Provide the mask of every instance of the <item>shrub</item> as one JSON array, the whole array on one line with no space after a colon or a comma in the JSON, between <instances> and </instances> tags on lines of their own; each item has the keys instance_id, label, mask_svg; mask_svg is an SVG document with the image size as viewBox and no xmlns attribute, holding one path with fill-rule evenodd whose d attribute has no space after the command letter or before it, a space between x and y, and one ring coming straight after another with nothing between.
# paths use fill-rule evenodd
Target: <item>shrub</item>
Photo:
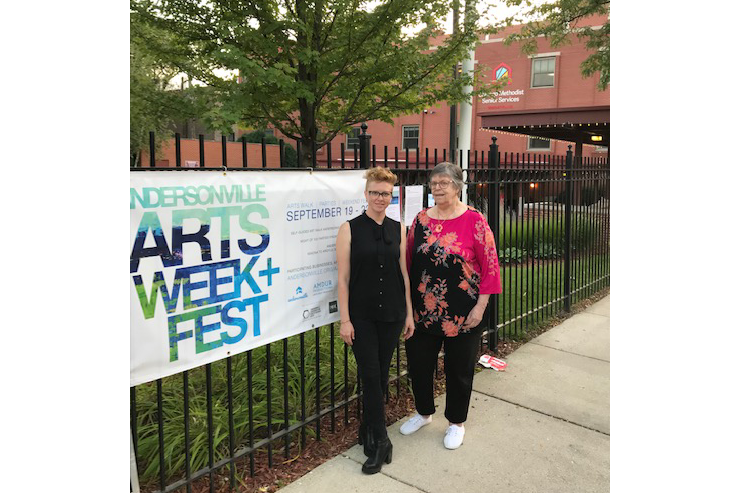
<instances>
[{"instance_id":1,"label":"shrub","mask_svg":"<svg viewBox=\"0 0 739 493\"><path fill-rule=\"evenodd\" d=\"M266 144L279 144L279 140L273 135L266 135L264 128L245 134L241 137L248 143L261 143L263 137ZM297 168L297 153L291 144L285 142L284 146L285 160L284 167L291 168Z\"/></svg>"},{"instance_id":2,"label":"shrub","mask_svg":"<svg viewBox=\"0 0 739 493\"><path fill-rule=\"evenodd\" d=\"M585 206L589 206L595 203L599 200L604 196L603 189L598 187L592 186L594 187L586 187L582 189L581 198L581 205Z\"/></svg>"},{"instance_id":3,"label":"shrub","mask_svg":"<svg viewBox=\"0 0 739 493\"><path fill-rule=\"evenodd\" d=\"M533 218L511 223L507 221L500 226L498 248L502 259L507 250L511 249L511 260L516 258L515 251L519 250L525 254L536 258L547 259L560 258L564 256L565 239L564 218L552 216L548 218ZM599 220L593 221L589 214L573 214L572 231L572 247L576 250L586 250L594 245L600 226Z\"/></svg>"},{"instance_id":4,"label":"shrub","mask_svg":"<svg viewBox=\"0 0 739 493\"><path fill-rule=\"evenodd\" d=\"M520 263L525 255L525 251L514 247L509 247L502 251L501 255L499 257L499 263Z\"/></svg>"},{"instance_id":5,"label":"shrub","mask_svg":"<svg viewBox=\"0 0 739 493\"><path fill-rule=\"evenodd\" d=\"M162 379L162 394L164 423L165 469L167 476L184 476L184 394L182 373ZM157 476L159 461L156 381L136 386L136 398L139 471L142 481L152 480ZM196 471L208 465L207 387L205 366L188 371L189 433L192 471ZM211 364L214 459L218 461L228 456L229 432L227 363L225 359ZM247 353L232 356L232 396L234 423L234 440L236 448L249 444L249 431ZM266 345L252 350L252 403L254 443L267 436L267 354ZM271 343L270 366L272 427L275 432L284 426L284 399L283 342ZM299 335L288 338L288 367L287 374L288 400L288 420L293 424L301 419L300 399L301 395L301 360ZM316 358L315 331L305 333L305 351L304 355L306 416L316 413ZM331 338L329 325L315 330L320 330L320 384L321 406L325 407L330 401ZM337 401L344 399L344 358L343 343L336 326L334 337L335 396ZM350 395L356 393L356 361L348 350L348 391ZM295 431L291 438L291 447L299 447L300 431ZM306 427L306 433L314 435L314 427Z\"/></svg>"},{"instance_id":6,"label":"shrub","mask_svg":"<svg viewBox=\"0 0 739 493\"><path fill-rule=\"evenodd\" d=\"M564 256L564 250L558 246L554 244L547 241L537 241L535 244L533 249L530 253L531 256L537 259L555 259L560 258Z\"/></svg>"}]
</instances>

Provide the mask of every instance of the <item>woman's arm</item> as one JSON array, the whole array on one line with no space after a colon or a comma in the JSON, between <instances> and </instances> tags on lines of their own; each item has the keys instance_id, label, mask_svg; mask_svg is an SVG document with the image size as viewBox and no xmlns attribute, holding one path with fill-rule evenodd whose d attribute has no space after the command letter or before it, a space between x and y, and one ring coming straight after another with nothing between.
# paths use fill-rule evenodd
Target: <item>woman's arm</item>
<instances>
[{"instance_id":1,"label":"woman's arm","mask_svg":"<svg viewBox=\"0 0 739 493\"><path fill-rule=\"evenodd\" d=\"M477 303L469 313L465 319L465 321L462 326L462 328L467 329L471 329L475 327L481 323L486 308L489 300L490 294L480 294Z\"/></svg>"},{"instance_id":2,"label":"woman's arm","mask_svg":"<svg viewBox=\"0 0 739 493\"><path fill-rule=\"evenodd\" d=\"M349 292L350 266L351 232L349 222L345 222L340 226L336 241L336 251L338 270L338 298L340 318L340 336L345 343L352 346L354 338L354 330L349 315L349 308L348 304Z\"/></svg>"},{"instance_id":3,"label":"woman's arm","mask_svg":"<svg viewBox=\"0 0 739 493\"><path fill-rule=\"evenodd\" d=\"M502 288L500 274L498 256L494 236L484 216L478 212L475 225L474 248L475 254L480 272L480 294L498 294L502 292Z\"/></svg>"},{"instance_id":4,"label":"woman's arm","mask_svg":"<svg viewBox=\"0 0 739 493\"><path fill-rule=\"evenodd\" d=\"M467 329L474 328L481 322L491 294L502 292L497 252L493 234L484 216L478 212L475 225L475 234L473 239L475 255L481 275L478 300L476 304L466 318L462 327Z\"/></svg>"},{"instance_id":5,"label":"woman's arm","mask_svg":"<svg viewBox=\"0 0 739 493\"><path fill-rule=\"evenodd\" d=\"M413 335L415 328L414 324L413 311L410 293L410 284L406 260L406 243L405 226L402 221L400 225L401 229L400 254L399 259L400 265L405 287L405 294L407 313L404 328L404 339L408 339Z\"/></svg>"}]
</instances>

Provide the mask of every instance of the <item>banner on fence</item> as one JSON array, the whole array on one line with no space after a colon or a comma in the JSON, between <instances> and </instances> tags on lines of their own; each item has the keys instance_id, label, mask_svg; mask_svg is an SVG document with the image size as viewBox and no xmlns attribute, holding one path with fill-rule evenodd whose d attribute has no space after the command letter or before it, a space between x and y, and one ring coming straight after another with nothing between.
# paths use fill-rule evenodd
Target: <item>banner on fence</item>
<instances>
[{"instance_id":1,"label":"banner on fence","mask_svg":"<svg viewBox=\"0 0 739 493\"><path fill-rule=\"evenodd\" d=\"M258 172L198 171L176 171L131 172L130 193L130 385L136 385L222 359L338 320L338 298L335 241L339 226L365 210L363 170Z\"/></svg>"}]
</instances>

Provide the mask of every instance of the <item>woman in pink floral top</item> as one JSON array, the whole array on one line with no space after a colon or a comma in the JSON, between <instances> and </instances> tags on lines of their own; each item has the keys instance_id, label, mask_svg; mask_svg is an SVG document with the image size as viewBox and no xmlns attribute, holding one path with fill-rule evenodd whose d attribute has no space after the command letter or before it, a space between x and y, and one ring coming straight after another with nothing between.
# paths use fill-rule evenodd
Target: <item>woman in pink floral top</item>
<instances>
[{"instance_id":1,"label":"woman in pink floral top","mask_svg":"<svg viewBox=\"0 0 739 493\"><path fill-rule=\"evenodd\" d=\"M401 434L411 434L430 422L435 411L433 391L433 378L439 352L443 344L447 392L445 415L450 423L443 443L447 449L456 449L462 444L480 338L483 328L480 324L491 294L502 293L497 253L493 234L484 216L478 211L462 203L459 197L463 184L461 167L451 163L439 163L430 174L429 179L435 206L419 212L408 232L406 255L411 287L411 296L416 332L405 344L417 413L401 427Z\"/></svg>"}]
</instances>

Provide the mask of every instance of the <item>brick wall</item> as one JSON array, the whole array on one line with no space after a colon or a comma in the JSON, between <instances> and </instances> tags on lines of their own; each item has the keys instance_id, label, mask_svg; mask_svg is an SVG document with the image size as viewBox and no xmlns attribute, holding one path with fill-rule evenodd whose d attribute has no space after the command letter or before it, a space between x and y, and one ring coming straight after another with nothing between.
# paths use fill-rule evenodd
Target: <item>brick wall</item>
<instances>
[{"instance_id":1,"label":"brick wall","mask_svg":"<svg viewBox=\"0 0 739 493\"><path fill-rule=\"evenodd\" d=\"M220 141L204 141L205 168L219 168L223 167L222 150L222 145ZM199 139L181 139L181 166L186 167L186 161L194 161L200 166ZM161 155L157 155L156 167L176 167L175 139L171 139L163 144ZM242 142L227 142L227 167L243 167ZM247 163L249 168L262 168L262 155L261 144L247 143ZM279 168L279 145L266 145L267 168ZM149 157L148 152L142 152L142 166L149 167Z\"/></svg>"}]
</instances>

